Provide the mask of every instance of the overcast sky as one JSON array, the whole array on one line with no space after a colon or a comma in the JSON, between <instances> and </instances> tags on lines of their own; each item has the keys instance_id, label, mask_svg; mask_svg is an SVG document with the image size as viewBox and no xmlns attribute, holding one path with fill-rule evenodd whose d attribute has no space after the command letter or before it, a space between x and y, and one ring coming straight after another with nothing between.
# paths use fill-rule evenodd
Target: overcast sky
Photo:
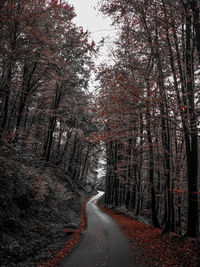
<instances>
[{"instance_id":1,"label":"overcast sky","mask_svg":"<svg viewBox=\"0 0 200 267\"><path fill-rule=\"evenodd\" d=\"M111 26L111 19L105 16L97 10L94 9L95 6L96 8L99 1L100 0L68 0L67 2L72 5L73 5L75 9L75 13L77 14L76 18L73 19L73 22L79 26L83 26L84 30L88 30L91 34L92 39L97 43L101 41L102 37L106 39L104 48L101 51L101 55L102 55L99 59L99 61L104 60L106 56L112 41L115 35L115 32L114 27Z\"/></svg>"}]
</instances>

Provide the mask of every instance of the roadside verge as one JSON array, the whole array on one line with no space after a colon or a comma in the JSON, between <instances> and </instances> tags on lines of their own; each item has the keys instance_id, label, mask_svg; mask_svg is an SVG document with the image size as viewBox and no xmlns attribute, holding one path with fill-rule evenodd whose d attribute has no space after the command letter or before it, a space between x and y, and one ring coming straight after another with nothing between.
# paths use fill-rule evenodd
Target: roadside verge
<instances>
[{"instance_id":1,"label":"roadside verge","mask_svg":"<svg viewBox=\"0 0 200 267\"><path fill-rule=\"evenodd\" d=\"M38 267L54 267L61 263L62 259L68 255L75 247L80 240L81 236L81 233L86 227L85 208L86 204L93 196L92 196L87 199L87 200L82 206L81 223L79 228L75 229L70 228L66 228L63 230L67 233L72 233L71 237L66 241L65 245L61 250L57 251L54 253L54 257L46 262L40 263L35 266Z\"/></svg>"},{"instance_id":2,"label":"roadside verge","mask_svg":"<svg viewBox=\"0 0 200 267\"><path fill-rule=\"evenodd\" d=\"M200 266L200 243L195 239L178 236L177 234L173 233L166 234L162 234L162 230L151 226L141 222L137 221L130 217L117 210L113 209L109 209L104 207L101 200L99 200L98 205L101 209L114 219L117 224L130 242L130 245L137 260L137 263L140 264L145 261L147 266L186 266Z\"/></svg>"}]
</instances>

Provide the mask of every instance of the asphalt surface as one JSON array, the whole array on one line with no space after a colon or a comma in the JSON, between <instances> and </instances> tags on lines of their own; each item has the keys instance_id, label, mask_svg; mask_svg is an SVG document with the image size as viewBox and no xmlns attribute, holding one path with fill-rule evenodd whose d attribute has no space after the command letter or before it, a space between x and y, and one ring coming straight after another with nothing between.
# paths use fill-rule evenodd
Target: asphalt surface
<instances>
[{"instance_id":1,"label":"asphalt surface","mask_svg":"<svg viewBox=\"0 0 200 267\"><path fill-rule=\"evenodd\" d=\"M135 265L135 258L130 249L128 241L124 235L121 232L119 228L110 216L109 216L100 209L98 208L97 203L98 198L102 196L103 192L99 192L98 195L94 196L86 205L87 229L83 233L81 240L77 246L73 250L63 261L60 265L60 267L124 267L145 266L143 265Z\"/></svg>"}]
</instances>

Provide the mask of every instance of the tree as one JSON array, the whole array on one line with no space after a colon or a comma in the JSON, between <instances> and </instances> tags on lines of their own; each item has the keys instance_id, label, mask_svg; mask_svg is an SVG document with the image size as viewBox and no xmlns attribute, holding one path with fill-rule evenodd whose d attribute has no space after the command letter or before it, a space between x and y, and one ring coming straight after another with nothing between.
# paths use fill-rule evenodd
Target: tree
<instances>
[{"instance_id":1,"label":"tree","mask_svg":"<svg viewBox=\"0 0 200 267\"><path fill-rule=\"evenodd\" d=\"M138 213L135 205L135 201L141 202L139 214L143 214L143 209L151 207L151 218L154 225L163 227L165 231L182 231L180 209L185 210L182 206L186 199L186 192L188 192L188 211L184 218L188 215L187 230L187 236L197 237L199 225L198 212L198 150L197 105L198 81L195 77L195 72L198 67L198 62L195 56L195 46L199 46L196 38L198 34L198 24L195 20L199 14L198 5L192 1L186 3L182 1L183 9L179 1L161 0L151 2L147 1L103 1L101 8L102 12L112 17L113 21L121 27L120 35L112 54L114 61L114 66L103 66L99 75L101 91L104 97L99 100L99 113L106 125L105 129L108 154L107 185L106 202L110 204L113 194L118 194L123 187L126 192L119 202L112 205L117 205L132 202L132 208ZM134 185L129 193L130 185ZM119 151L124 146L128 148ZM184 182L187 177L187 184ZM195 31L195 35L191 34Z\"/></svg>"},{"instance_id":2,"label":"tree","mask_svg":"<svg viewBox=\"0 0 200 267\"><path fill-rule=\"evenodd\" d=\"M0 68L1 82L0 109L1 141L20 143L32 150L48 164L51 162L61 166L75 180L87 180L87 174L89 170L97 167L89 164L93 152L98 151L95 146L91 146L85 141L91 129L97 127L91 122L92 116L88 110L91 101L87 91L88 82L93 65L92 58L96 51L94 42L88 43L88 32L84 32L82 28L75 25L72 21L75 15L73 7L64 2L48 1L16 1L1 1L1 26L0 33L2 37Z\"/></svg>"}]
</instances>

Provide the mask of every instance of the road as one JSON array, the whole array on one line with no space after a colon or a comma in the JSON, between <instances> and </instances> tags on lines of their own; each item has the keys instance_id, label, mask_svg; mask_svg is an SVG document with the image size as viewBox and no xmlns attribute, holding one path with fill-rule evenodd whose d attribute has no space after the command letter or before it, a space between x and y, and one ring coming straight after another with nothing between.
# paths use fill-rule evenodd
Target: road
<instances>
[{"instance_id":1,"label":"road","mask_svg":"<svg viewBox=\"0 0 200 267\"><path fill-rule=\"evenodd\" d=\"M128 241L124 235L121 232L119 228L110 216L109 216L100 209L98 208L97 203L98 198L102 196L103 192L99 192L98 195L94 196L86 205L86 209L87 227L83 234L81 240L77 246L63 261L60 265L60 267L124 267L145 266L143 265L136 265L134 256L130 250Z\"/></svg>"}]
</instances>

